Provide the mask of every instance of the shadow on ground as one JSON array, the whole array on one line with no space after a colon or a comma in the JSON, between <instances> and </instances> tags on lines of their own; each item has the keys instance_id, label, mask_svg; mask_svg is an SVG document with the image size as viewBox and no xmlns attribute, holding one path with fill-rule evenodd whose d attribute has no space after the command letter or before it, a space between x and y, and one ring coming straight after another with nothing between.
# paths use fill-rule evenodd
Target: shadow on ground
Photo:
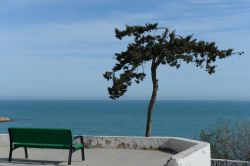
<instances>
[{"instance_id":1,"label":"shadow on ground","mask_svg":"<svg viewBox=\"0 0 250 166\"><path fill-rule=\"evenodd\" d=\"M54 161L40 160L22 159L12 159L11 163L10 161L9 163L8 158L0 158L0 163L7 163L15 165L16 164L34 165L62 165L63 162L66 162L64 161ZM66 163L65 165L67 165Z\"/></svg>"}]
</instances>

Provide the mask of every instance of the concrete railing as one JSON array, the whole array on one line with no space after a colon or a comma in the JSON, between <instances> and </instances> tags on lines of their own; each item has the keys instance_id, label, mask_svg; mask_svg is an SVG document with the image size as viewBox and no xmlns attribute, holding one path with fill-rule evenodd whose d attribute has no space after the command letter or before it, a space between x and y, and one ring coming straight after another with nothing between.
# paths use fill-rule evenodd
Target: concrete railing
<instances>
[{"instance_id":1,"label":"concrete railing","mask_svg":"<svg viewBox=\"0 0 250 166\"><path fill-rule=\"evenodd\" d=\"M131 149L154 150L165 150L170 151L172 155L170 159L166 159L166 163L164 166L211 166L210 149L210 144L204 142L181 138L175 137L139 137L117 136L84 136L84 141L87 148L110 148ZM0 135L0 146L9 146L9 140L8 135Z\"/></svg>"},{"instance_id":2,"label":"concrete railing","mask_svg":"<svg viewBox=\"0 0 250 166\"><path fill-rule=\"evenodd\" d=\"M166 149L176 153L166 162L166 166L180 166L185 165L196 166L200 166L201 163L204 166L210 166L210 146L208 143L181 138L175 137L146 137L148 138L142 137L116 137L104 136L98 137L84 136L84 141L88 147L101 148L112 148L135 149L143 149L147 150L162 149Z\"/></svg>"}]
</instances>

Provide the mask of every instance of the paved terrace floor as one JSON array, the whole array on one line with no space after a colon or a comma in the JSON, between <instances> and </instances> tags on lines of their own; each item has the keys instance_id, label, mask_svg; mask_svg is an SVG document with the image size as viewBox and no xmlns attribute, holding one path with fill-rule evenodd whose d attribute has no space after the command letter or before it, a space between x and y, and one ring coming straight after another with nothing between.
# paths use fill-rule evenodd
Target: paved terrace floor
<instances>
[{"instance_id":1,"label":"paved terrace floor","mask_svg":"<svg viewBox=\"0 0 250 166\"><path fill-rule=\"evenodd\" d=\"M164 166L169 158L172 157L170 153L160 151L152 150L153 151L147 150L137 150L115 149L109 149L96 148L92 149L85 149L85 155L86 161L81 161L81 155L80 151L75 152L72 157L72 161L71 165L74 166L134 166ZM7 147L0 147L0 166L30 166L35 165L33 166L46 165L67 165L68 151L66 150L42 149L28 149L29 159L24 159L24 149L20 148L16 149L13 153L13 158L12 162L8 162L8 158L9 148Z\"/></svg>"}]
</instances>

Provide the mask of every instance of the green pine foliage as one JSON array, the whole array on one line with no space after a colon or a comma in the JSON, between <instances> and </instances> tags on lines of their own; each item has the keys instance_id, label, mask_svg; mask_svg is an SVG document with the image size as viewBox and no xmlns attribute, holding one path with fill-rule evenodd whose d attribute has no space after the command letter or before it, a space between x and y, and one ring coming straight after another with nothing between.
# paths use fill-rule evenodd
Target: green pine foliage
<instances>
[{"instance_id":1,"label":"green pine foliage","mask_svg":"<svg viewBox=\"0 0 250 166\"><path fill-rule=\"evenodd\" d=\"M179 68L183 62L188 63L194 63L198 67L204 67L209 74L211 74L215 72L216 65L213 63L218 59L222 59L235 54L236 56L243 53L233 53L233 49L219 50L215 43L216 42L207 42L202 40L198 41L199 40L193 38L193 35L183 36L177 35L175 31L171 31L167 28L163 27L159 27L157 23L152 24L147 24L143 26L138 25L134 26L126 26L125 30L115 29L115 33L117 38L121 40L126 37L133 38L133 42L128 44L127 50L115 54L115 58L117 62L114 66L111 71L105 72L104 77L108 80L112 80L113 84L108 90L111 99L115 99L120 97L126 92L128 87L132 85L133 79L135 83L140 83L145 78L146 74L141 68L146 62L151 62L153 67L157 68L160 64L165 65L172 67Z\"/></svg>"}]
</instances>

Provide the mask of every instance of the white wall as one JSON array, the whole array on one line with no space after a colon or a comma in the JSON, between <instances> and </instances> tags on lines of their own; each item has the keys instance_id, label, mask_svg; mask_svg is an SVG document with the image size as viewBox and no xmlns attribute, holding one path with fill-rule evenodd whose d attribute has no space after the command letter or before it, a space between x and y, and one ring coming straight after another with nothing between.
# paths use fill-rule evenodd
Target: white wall
<instances>
[{"instance_id":1,"label":"white wall","mask_svg":"<svg viewBox=\"0 0 250 166\"><path fill-rule=\"evenodd\" d=\"M210 144L204 142L187 139L175 137L146 137L148 138L143 137L113 136L84 136L84 141L87 148L111 148L134 149L153 150L157 149L166 148L172 150L176 152L168 161L167 157L165 166L211 166L210 149ZM0 135L0 146L9 146L9 139L8 135Z\"/></svg>"}]
</instances>

